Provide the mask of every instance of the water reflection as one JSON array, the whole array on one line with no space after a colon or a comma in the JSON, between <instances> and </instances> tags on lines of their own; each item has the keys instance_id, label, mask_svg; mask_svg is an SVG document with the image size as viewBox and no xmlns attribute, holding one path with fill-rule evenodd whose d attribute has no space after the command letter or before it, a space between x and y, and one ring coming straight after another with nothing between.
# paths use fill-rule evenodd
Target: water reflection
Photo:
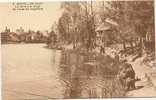
<instances>
[{"instance_id":1,"label":"water reflection","mask_svg":"<svg viewBox=\"0 0 156 100\"><path fill-rule=\"evenodd\" d=\"M59 76L61 81L64 88L64 98L94 98L119 97L123 97L125 92L122 86L118 80L117 80L116 76L118 69L117 71L117 66L115 66L111 63L113 63L113 59L111 57L107 56L96 55L92 53L93 54L82 54L77 52L69 51L63 51L62 54L61 58L60 71L59 69L60 76Z\"/></svg>"},{"instance_id":2,"label":"water reflection","mask_svg":"<svg viewBox=\"0 0 156 100\"><path fill-rule=\"evenodd\" d=\"M54 50L43 48L44 44L11 44L7 45L2 45L3 67L3 84L5 84L3 88L3 97L7 100L12 99L12 98L16 100L20 98L27 98L27 95L29 95L29 99L35 98L32 94L54 98L92 98L115 97L123 96L124 92L120 83L116 80L115 75L117 70L114 71L115 68L112 63L112 59L108 56L109 57L104 57L99 55L91 54L84 54L76 52L66 51L62 51ZM13 92L17 91L18 93ZM23 56L16 56L21 55Z\"/></svg>"}]
</instances>

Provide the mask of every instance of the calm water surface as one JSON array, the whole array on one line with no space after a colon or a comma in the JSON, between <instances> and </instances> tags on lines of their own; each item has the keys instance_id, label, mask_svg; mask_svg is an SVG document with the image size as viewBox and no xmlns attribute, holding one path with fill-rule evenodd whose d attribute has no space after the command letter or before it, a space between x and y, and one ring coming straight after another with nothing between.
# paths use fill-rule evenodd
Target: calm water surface
<instances>
[{"instance_id":1,"label":"calm water surface","mask_svg":"<svg viewBox=\"0 0 156 100\"><path fill-rule=\"evenodd\" d=\"M3 79L3 97L5 100L22 99L31 99L50 98L62 98L62 94L61 92L62 90L60 82L58 76L59 63L61 51L58 51L45 48L46 44L10 44L6 45L2 45L2 59Z\"/></svg>"},{"instance_id":2,"label":"calm water surface","mask_svg":"<svg viewBox=\"0 0 156 100\"><path fill-rule=\"evenodd\" d=\"M64 98L87 98L91 97L92 98L115 97L121 97L123 94L122 88L116 79L112 78L105 78L106 71L105 66L110 66L105 64L103 65L92 67L95 65L85 63L85 56L81 56L80 54L72 53L62 52L58 50L54 50L45 48L46 44L9 44L7 45L2 45L2 56L3 78L3 98L6 100L15 100L30 99L34 99L38 100L41 99Z\"/></svg>"}]
</instances>

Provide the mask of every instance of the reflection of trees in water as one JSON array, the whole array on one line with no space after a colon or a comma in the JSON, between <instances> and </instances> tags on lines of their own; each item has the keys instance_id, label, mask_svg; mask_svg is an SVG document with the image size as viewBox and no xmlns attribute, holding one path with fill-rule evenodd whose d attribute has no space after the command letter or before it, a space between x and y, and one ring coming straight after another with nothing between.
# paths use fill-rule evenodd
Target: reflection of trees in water
<instances>
[{"instance_id":1,"label":"reflection of trees in water","mask_svg":"<svg viewBox=\"0 0 156 100\"><path fill-rule=\"evenodd\" d=\"M112 77L112 73L109 69L109 68L103 66L102 64L97 61L95 65L87 64L86 62L84 65L84 61L86 61L86 57L79 54L66 52L63 52L62 55L60 69L60 79L62 82L64 86L64 98L93 98L116 97L122 97L124 94L125 93L122 86L115 76L116 72L115 73ZM109 65L106 66L110 67ZM111 60L110 63L112 63ZM108 65L108 60L107 63Z\"/></svg>"}]
</instances>

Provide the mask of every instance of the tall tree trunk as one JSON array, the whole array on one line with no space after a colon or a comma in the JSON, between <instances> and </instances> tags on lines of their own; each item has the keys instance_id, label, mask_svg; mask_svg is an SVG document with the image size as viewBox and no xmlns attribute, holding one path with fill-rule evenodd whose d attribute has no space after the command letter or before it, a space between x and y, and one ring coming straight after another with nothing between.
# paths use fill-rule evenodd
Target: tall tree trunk
<instances>
[{"instance_id":1,"label":"tall tree trunk","mask_svg":"<svg viewBox=\"0 0 156 100\"><path fill-rule=\"evenodd\" d=\"M134 50L133 43L133 39L131 39L130 41L130 45L133 52Z\"/></svg>"},{"instance_id":2,"label":"tall tree trunk","mask_svg":"<svg viewBox=\"0 0 156 100\"><path fill-rule=\"evenodd\" d=\"M127 42L123 41L123 48L125 52L126 50L126 43Z\"/></svg>"},{"instance_id":3,"label":"tall tree trunk","mask_svg":"<svg viewBox=\"0 0 156 100\"><path fill-rule=\"evenodd\" d=\"M87 32L87 36L86 34L87 38L86 36L87 41L87 45L86 48L87 46L87 51L89 51L89 46L90 48L89 43L90 45L89 40L89 35L90 37L89 33L88 20L89 19L88 16L88 4L86 0L86 8L85 6L86 10L86 20Z\"/></svg>"},{"instance_id":4,"label":"tall tree trunk","mask_svg":"<svg viewBox=\"0 0 156 100\"><path fill-rule=\"evenodd\" d=\"M95 26L94 28L95 24L94 26L94 21L93 8L93 2L91 0L91 25L92 23L91 28L91 35L90 33L91 37L90 36L91 40L90 43L91 41L91 52L93 48L93 43L95 35L94 37Z\"/></svg>"},{"instance_id":5,"label":"tall tree trunk","mask_svg":"<svg viewBox=\"0 0 156 100\"><path fill-rule=\"evenodd\" d=\"M140 42L139 49L140 47L139 52L139 56L142 56L143 52L143 37L140 37Z\"/></svg>"}]
</instances>

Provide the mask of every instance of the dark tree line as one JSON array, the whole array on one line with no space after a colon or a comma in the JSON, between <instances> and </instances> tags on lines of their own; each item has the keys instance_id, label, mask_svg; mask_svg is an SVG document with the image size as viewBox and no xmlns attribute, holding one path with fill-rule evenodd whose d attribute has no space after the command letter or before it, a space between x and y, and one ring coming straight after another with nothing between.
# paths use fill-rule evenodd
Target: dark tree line
<instances>
[{"instance_id":1,"label":"dark tree line","mask_svg":"<svg viewBox=\"0 0 156 100\"><path fill-rule=\"evenodd\" d=\"M93 1L88 1L84 2L64 2L61 4L61 8L63 11L62 15L59 20L58 23L58 28L60 35L62 41L69 43L73 43L75 46L78 43L84 44L88 44L88 48L93 48L96 38L96 34L95 30L96 30L98 24L105 21L108 18L113 20L117 22L119 26L112 30L115 32L110 35L110 39L116 41L116 43L123 43L123 46L125 50L126 48L126 44L130 44L132 50L135 46L140 47L141 51L146 48L152 48L154 45L154 2L152 1L101 1L97 2ZM146 46L149 42L152 46Z\"/></svg>"}]
</instances>

